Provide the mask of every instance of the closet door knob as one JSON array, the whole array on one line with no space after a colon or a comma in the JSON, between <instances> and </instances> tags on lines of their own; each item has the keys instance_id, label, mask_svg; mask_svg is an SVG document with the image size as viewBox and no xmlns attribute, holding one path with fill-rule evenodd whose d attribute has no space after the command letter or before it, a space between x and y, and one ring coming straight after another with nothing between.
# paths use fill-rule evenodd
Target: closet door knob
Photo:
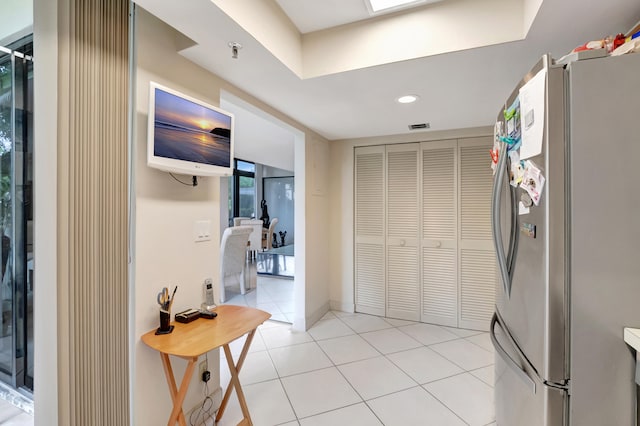
<instances>
[{"instance_id":1,"label":"closet door knob","mask_svg":"<svg viewBox=\"0 0 640 426\"><path fill-rule=\"evenodd\" d=\"M401 240L400 242L400 246L404 247L406 245L406 241L405 240Z\"/></svg>"},{"instance_id":2,"label":"closet door knob","mask_svg":"<svg viewBox=\"0 0 640 426\"><path fill-rule=\"evenodd\" d=\"M435 243L435 247L438 248L440 248L442 244L441 245L441 241L436 241Z\"/></svg>"}]
</instances>

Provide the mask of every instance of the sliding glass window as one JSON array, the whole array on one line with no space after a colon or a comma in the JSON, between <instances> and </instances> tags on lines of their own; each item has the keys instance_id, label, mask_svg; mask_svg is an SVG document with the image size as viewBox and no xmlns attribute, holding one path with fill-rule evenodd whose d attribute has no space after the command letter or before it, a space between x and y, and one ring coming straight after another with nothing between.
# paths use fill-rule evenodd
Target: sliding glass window
<instances>
[{"instance_id":1,"label":"sliding glass window","mask_svg":"<svg viewBox=\"0 0 640 426\"><path fill-rule=\"evenodd\" d=\"M0 223L1 235L0 258L1 262L0 285L1 314L0 319L0 380L15 388L33 389L33 292L34 288L33 271L33 211L32 207L33 181L33 82L32 37L30 36L8 46L0 46Z\"/></svg>"},{"instance_id":2,"label":"sliding glass window","mask_svg":"<svg viewBox=\"0 0 640 426\"><path fill-rule=\"evenodd\" d=\"M256 196L255 173L256 165L253 163L237 159L236 158L233 177L229 179L230 183L229 191L230 199L229 205L230 209L229 213L230 225L233 225L233 217L241 217L256 218Z\"/></svg>"}]
</instances>

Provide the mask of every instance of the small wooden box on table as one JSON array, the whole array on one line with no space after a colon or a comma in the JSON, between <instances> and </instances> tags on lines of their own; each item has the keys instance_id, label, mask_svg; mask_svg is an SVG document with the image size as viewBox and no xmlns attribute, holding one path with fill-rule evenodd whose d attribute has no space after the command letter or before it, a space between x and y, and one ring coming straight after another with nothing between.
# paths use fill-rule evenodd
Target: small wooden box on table
<instances>
[{"instance_id":1,"label":"small wooden box on table","mask_svg":"<svg viewBox=\"0 0 640 426\"><path fill-rule=\"evenodd\" d=\"M219 347L223 348L231 376L230 382L226 389L216 419L216 424L224 413L232 389L235 389L244 418L240 425L252 425L252 423L238 376L243 363L258 326L270 318L270 314L261 310L240 306L222 305L215 308L218 315L215 319L210 320L201 318L188 324L178 323L173 323L174 329L172 333L164 335L156 335L153 329L142 336L142 341L148 346L158 351L160 354L173 404L173 408L168 422L168 426L174 426L177 422L182 426L186 425L182 405L199 357L204 354ZM188 363L179 388L177 388L170 360L170 355L185 359ZM240 355L235 365L228 344L246 334L247 337Z\"/></svg>"}]
</instances>

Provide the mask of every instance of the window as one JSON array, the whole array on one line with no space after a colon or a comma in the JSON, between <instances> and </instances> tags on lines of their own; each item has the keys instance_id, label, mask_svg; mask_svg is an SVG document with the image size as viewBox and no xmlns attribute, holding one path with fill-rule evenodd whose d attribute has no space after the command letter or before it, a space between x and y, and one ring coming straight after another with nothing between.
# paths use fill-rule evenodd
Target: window
<instances>
[{"instance_id":1,"label":"window","mask_svg":"<svg viewBox=\"0 0 640 426\"><path fill-rule=\"evenodd\" d=\"M31 57L33 50L32 37L28 36L0 49L0 231L1 239L0 256L1 260L0 271L2 306L0 318L0 380L13 388L24 388L33 391L33 347L33 292L35 285L33 273L33 214L32 209L33 183L33 64Z\"/></svg>"},{"instance_id":2,"label":"window","mask_svg":"<svg viewBox=\"0 0 640 426\"><path fill-rule=\"evenodd\" d=\"M234 162L234 172L232 178L229 179L229 212L230 224L233 224L233 217L245 217L256 218L256 196L255 173L255 165L256 164L238 159L237 158Z\"/></svg>"}]
</instances>

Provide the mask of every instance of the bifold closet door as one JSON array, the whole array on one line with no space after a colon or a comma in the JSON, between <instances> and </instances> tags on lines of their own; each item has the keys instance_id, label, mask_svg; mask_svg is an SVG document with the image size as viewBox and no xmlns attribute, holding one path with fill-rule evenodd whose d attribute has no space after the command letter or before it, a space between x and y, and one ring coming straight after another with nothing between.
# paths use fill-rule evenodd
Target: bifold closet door
<instances>
[{"instance_id":1,"label":"bifold closet door","mask_svg":"<svg viewBox=\"0 0 640 426\"><path fill-rule=\"evenodd\" d=\"M421 321L456 327L458 322L458 283L457 236L458 232L457 209L458 196L457 191L457 140L426 142L421 144L422 166L422 237L420 266L422 270L422 304Z\"/></svg>"},{"instance_id":2,"label":"bifold closet door","mask_svg":"<svg viewBox=\"0 0 640 426\"><path fill-rule=\"evenodd\" d=\"M490 209L490 202L493 178L487 153L491 146L492 137L483 137L460 140L458 144L459 168L459 201L460 205L459 214L460 227L459 250L458 256L460 263L459 273L460 289L458 326L462 328L488 329L494 308L495 300L496 260L491 238Z\"/></svg>"},{"instance_id":3,"label":"bifold closet door","mask_svg":"<svg viewBox=\"0 0 640 426\"><path fill-rule=\"evenodd\" d=\"M419 208L420 204L418 187L419 177L419 144L400 144L386 146L386 158L387 182L386 189L387 209L386 216L387 283L386 316L396 318L411 320L420 320L420 286L418 262Z\"/></svg>"},{"instance_id":4,"label":"bifold closet door","mask_svg":"<svg viewBox=\"0 0 640 426\"><path fill-rule=\"evenodd\" d=\"M357 312L385 316L386 291L385 278L386 274L385 245L385 146L375 146L373 147L361 147L355 148L355 292L355 307Z\"/></svg>"}]
</instances>

